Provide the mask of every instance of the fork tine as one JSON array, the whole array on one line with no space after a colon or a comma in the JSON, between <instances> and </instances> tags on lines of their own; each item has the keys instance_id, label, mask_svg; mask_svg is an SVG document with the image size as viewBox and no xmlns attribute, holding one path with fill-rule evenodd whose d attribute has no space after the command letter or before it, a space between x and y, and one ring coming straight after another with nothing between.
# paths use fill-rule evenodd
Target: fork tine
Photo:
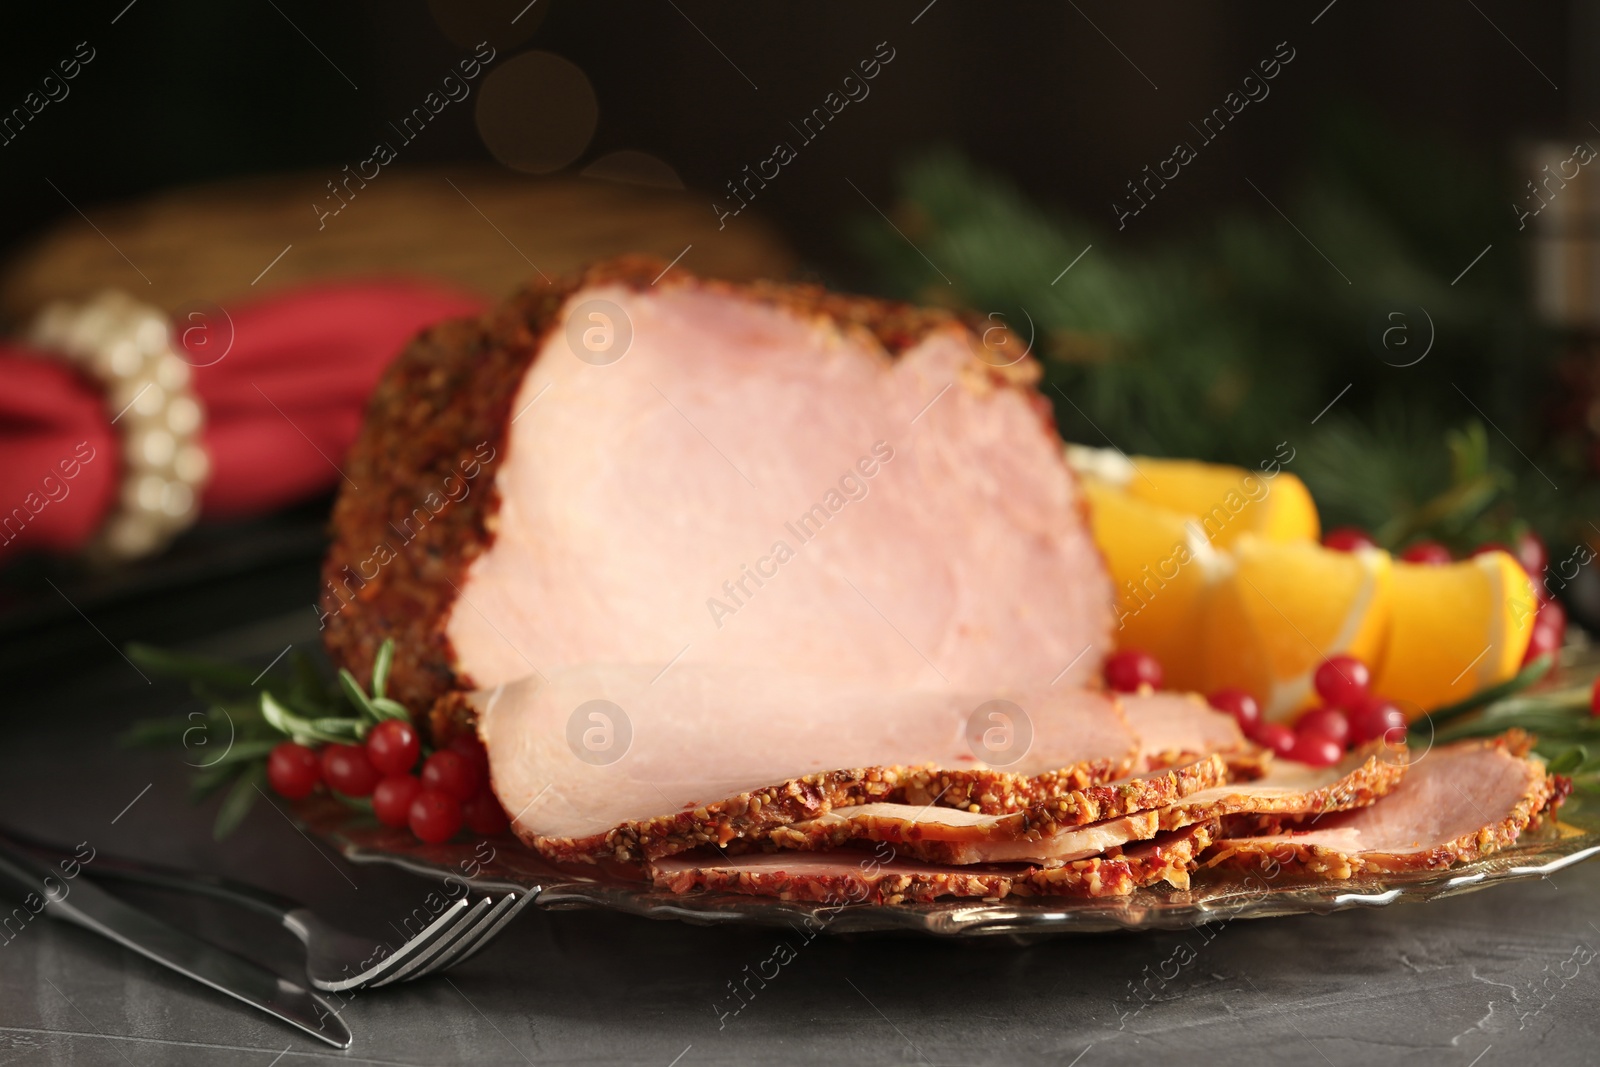
<instances>
[{"instance_id":1,"label":"fork tine","mask_svg":"<svg viewBox=\"0 0 1600 1067\"><path fill-rule=\"evenodd\" d=\"M444 952L475 927L483 915L492 905L492 899L485 896L465 911L461 920L447 933L428 946L416 952L401 966L376 979L365 983L370 987L382 986L394 982L407 980Z\"/></svg>"},{"instance_id":2,"label":"fork tine","mask_svg":"<svg viewBox=\"0 0 1600 1067\"><path fill-rule=\"evenodd\" d=\"M384 977L412 961L417 954L430 948L453 933L466 917L468 910L467 898L463 897L450 905L421 932L408 940L375 964L356 975L335 980L318 978L313 971L312 981L319 989L336 992L378 984Z\"/></svg>"},{"instance_id":3,"label":"fork tine","mask_svg":"<svg viewBox=\"0 0 1600 1067\"><path fill-rule=\"evenodd\" d=\"M507 894L485 913L473 929L465 933L444 952L434 958L421 970L411 975L413 979L440 972L455 966L474 954L479 948L493 938L517 910L520 898L518 894Z\"/></svg>"},{"instance_id":4,"label":"fork tine","mask_svg":"<svg viewBox=\"0 0 1600 1067\"><path fill-rule=\"evenodd\" d=\"M513 920L522 909L533 903L533 898L540 895L526 890L525 893L513 894L518 900L505 912L479 937L450 962L450 966L456 966L469 960L480 952Z\"/></svg>"}]
</instances>

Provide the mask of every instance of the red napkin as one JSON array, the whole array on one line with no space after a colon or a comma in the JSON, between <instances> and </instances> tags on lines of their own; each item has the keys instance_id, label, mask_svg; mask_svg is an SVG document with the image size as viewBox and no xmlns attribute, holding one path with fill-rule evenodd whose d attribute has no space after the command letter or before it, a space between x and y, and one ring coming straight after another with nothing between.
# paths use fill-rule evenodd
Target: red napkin
<instances>
[{"instance_id":1,"label":"red napkin","mask_svg":"<svg viewBox=\"0 0 1600 1067\"><path fill-rule=\"evenodd\" d=\"M263 513L319 494L342 479L337 468L358 430L367 398L385 367L419 329L444 319L476 314L488 304L481 298L434 284L393 281L337 284L283 293L173 325L193 369L193 386L207 413L202 439L211 460L211 476L201 499L204 518L242 517ZM0 342L0 557L29 547L67 553L84 545L111 508L121 483L119 436L98 385L58 361L16 342Z\"/></svg>"}]
</instances>

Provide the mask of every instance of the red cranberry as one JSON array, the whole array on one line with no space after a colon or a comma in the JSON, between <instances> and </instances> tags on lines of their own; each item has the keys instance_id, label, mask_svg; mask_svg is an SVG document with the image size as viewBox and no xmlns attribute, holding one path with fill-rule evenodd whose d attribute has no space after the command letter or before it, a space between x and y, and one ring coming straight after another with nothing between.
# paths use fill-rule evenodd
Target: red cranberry
<instances>
[{"instance_id":1,"label":"red cranberry","mask_svg":"<svg viewBox=\"0 0 1600 1067\"><path fill-rule=\"evenodd\" d=\"M374 726L368 734L365 742L369 760L385 776L406 775L412 771L420 754L420 739L414 726L408 721L390 719L381 722Z\"/></svg>"},{"instance_id":2,"label":"red cranberry","mask_svg":"<svg viewBox=\"0 0 1600 1067\"><path fill-rule=\"evenodd\" d=\"M1351 552L1361 549L1376 548L1378 543L1364 530L1354 526L1341 526L1328 531L1323 535L1322 542L1323 546L1333 550Z\"/></svg>"},{"instance_id":3,"label":"red cranberry","mask_svg":"<svg viewBox=\"0 0 1600 1067\"><path fill-rule=\"evenodd\" d=\"M1453 562L1453 556L1448 547L1440 542L1431 540L1424 540L1413 543L1402 552L1400 557L1404 562L1432 565L1441 565Z\"/></svg>"},{"instance_id":4,"label":"red cranberry","mask_svg":"<svg viewBox=\"0 0 1600 1067\"><path fill-rule=\"evenodd\" d=\"M1296 725L1296 733L1300 735L1314 733L1325 737L1343 747L1347 745L1352 731L1349 721L1342 710L1332 707L1321 707L1307 712Z\"/></svg>"},{"instance_id":5,"label":"red cranberry","mask_svg":"<svg viewBox=\"0 0 1600 1067\"><path fill-rule=\"evenodd\" d=\"M1296 735L1293 745L1285 755L1288 759L1312 766L1330 766L1338 762L1344 754L1344 749L1338 742L1317 733L1301 733Z\"/></svg>"},{"instance_id":6,"label":"red cranberry","mask_svg":"<svg viewBox=\"0 0 1600 1067\"><path fill-rule=\"evenodd\" d=\"M1594 717L1600 717L1600 678L1597 678L1591 691L1590 702L1590 714Z\"/></svg>"},{"instance_id":7,"label":"red cranberry","mask_svg":"<svg viewBox=\"0 0 1600 1067\"><path fill-rule=\"evenodd\" d=\"M329 744L322 750L322 771L324 779L332 789L347 796L361 797L370 796L381 777L379 772L371 763L363 746L351 744Z\"/></svg>"},{"instance_id":8,"label":"red cranberry","mask_svg":"<svg viewBox=\"0 0 1600 1067\"><path fill-rule=\"evenodd\" d=\"M1287 756L1293 749L1297 742L1297 735L1284 724L1273 722L1264 722L1259 725L1254 737L1257 743L1272 750L1275 754L1281 757Z\"/></svg>"},{"instance_id":9,"label":"red cranberry","mask_svg":"<svg viewBox=\"0 0 1600 1067\"><path fill-rule=\"evenodd\" d=\"M317 753L310 748L288 740L275 746L271 751L268 759L267 772L269 783L276 792L289 799L300 799L310 794L321 779L321 762Z\"/></svg>"},{"instance_id":10,"label":"red cranberry","mask_svg":"<svg viewBox=\"0 0 1600 1067\"><path fill-rule=\"evenodd\" d=\"M1549 559L1548 549L1543 541L1535 532L1528 530L1517 538L1513 554L1528 573L1538 579L1548 567Z\"/></svg>"},{"instance_id":11,"label":"red cranberry","mask_svg":"<svg viewBox=\"0 0 1600 1067\"><path fill-rule=\"evenodd\" d=\"M1240 688L1225 688L1212 693L1207 698L1208 704L1215 709L1228 713L1237 721L1242 731L1248 736L1252 734L1260 723L1261 719L1259 704L1251 694Z\"/></svg>"},{"instance_id":12,"label":"red cranberry","mask_svg":"<svg viewBox=\"0 0 1600 1067\"><path fill-rule=\"evenodd\" d=\"M420 780L410 773L384 777L374 789L372 796L374 813L380 822L389 827L403 827L408 824L411 805L422 788Z\"/></svg>"},{"instance_id":13,"label":"red cranberry","mask_svg":"<svg viewBox=\"0 0 1600 1067\"><path fill-rule=\"evenodd\" d=\"M432 753L424 763L421 775L421 781L424 788L448 795L460 802L464 802L474 797L483 785L483 781L476 768L457 752L447 749Z\"/></svg>"},{"instance_id":14,"label":"red cranberry","mask_svg":"<svg viewBox=\"0 0 1600 1067\"><path fill-rule=\"evenodd\" d=\"M482 779L487 781L489 768L488 755L484 746L475 734L467 733L455 736L447 745L447 749L461 755L469 764L475 768Z\"/></svg>"},{"instance_id":15,"label":"red cranberry","mask_svg":"<svg viewBox=\"0 0 1600 1067\"><path fill-rule=\"evenodd\" d=\"M509 827L509 821L502 807L493 793L486 788L462 806L465 824L472 832L485 836L493 836L504 832Z\"/></svg>"},{"instance_id":16,"label":"red cranberry","mask_svg":"<svg viewBox=\"0 0 1600 1067\"><path fill-rule=\"evenodd\" d=\"M1404 712L1392 701L1382 696L1371 695L1348 715L1351 742L1359 744L1382 737L1391 743L1399 743L1404 740L1407 722Z\"/></svg>"},{"instance_id":17,"label":"red cranberry","mask_svg":"<svg viewBox=\"0 0 1600 1067\"><path fill-rule=\"evenodd\" d=\"M1107 659L1104 666L1104 676L1107 684L1113 691L1135 693L1146 684L1153 689L1161 689L1164 679L1164 672L1159 662L1147 652L1135 649L1125 649L1112 653Z\"/></svg>"},{"instance_id":18,"label":"red cranberry","mask_svg":"<svg viewBox=\"0 0 1600 1067\"><path fill-rule=\"evenodd\" d=\"M1530 663L1541 655L1557 653L1563 643L1566 624L1566 611L1559 601L1551 600L1541 606L1535 618L1529 645L1524 657L1523 664Z\"/></svg>"},{"instance_id":19,"label":"red cranberry","mask_svg":"<svg viewBox=\"0 0 1600 1067\"><path fill-rule=\"evenodd\" d=\"M463 817L461 802L455 797L435 790L424 788L417 793L412 802L408 814L408 822L414 834L425 843L440 844L450 840L460 829Z\"/></svg>"},{"instance_id":20,"label":"red cranberry","mask_svg":"<svg viewBox=\"0 0 1600 1067\"><path fill-rule=\"evenodd\" d=\"M1371 673L1367 665L1355 657L1347 655L1336 655L1325 660L1317 669L1314 676L1314 686L1317 693L1328 706L1348 709L1355 706L1367 693L1371 678Z\"/></svg>"}]
</instances>

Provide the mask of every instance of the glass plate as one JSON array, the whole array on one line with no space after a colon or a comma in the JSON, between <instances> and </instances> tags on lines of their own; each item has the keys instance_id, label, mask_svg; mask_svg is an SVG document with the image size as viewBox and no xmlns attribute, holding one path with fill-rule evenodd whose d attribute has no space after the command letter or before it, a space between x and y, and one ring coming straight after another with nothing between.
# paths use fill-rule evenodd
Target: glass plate
<instances>
[{"instance_id":1,"label":"glass plate","mask_svg":"<svg viewBox=\"0 0 1600 1067\"><path fill-rule=\"evenodd\" d=\"M960 899L920 905L828 904L717 892L677 895L659 891L623 870L594 865L553 865L510 835L431 847L405 830L390 829L330 798L316 796L295 806L307 828L331 843L351 862L392 864L424 877L457 880L482 890L535 892L534 906L552 909L596 907L657 919L675 919L697 924L766 926L840 933L907 931L944 936L1005 935L1021 936L1181 928L1239 918L1263 918L1430 900L1547 875L1600 853L1600 812L1586 811L1527 830L1513 847L1481 860L1444 870L1358 878L1340 882L1227 871L1196 871L1190 889L1146 888L1121 898L1021 897L992 900Z\"/></svg>"}]
</instances>

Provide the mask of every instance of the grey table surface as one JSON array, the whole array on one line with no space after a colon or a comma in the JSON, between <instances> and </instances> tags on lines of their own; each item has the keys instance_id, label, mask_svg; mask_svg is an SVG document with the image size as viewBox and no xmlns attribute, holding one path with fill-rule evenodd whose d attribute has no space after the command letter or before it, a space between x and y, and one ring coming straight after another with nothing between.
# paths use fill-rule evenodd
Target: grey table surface
<instances>
[{"instance_id":1,"label":"grey table surface","mask_svg":"<svg viewBox=\"0 0 1600 1067\"><path fill-rule=\"evenodd\" d=\"M1439 901L1167 933L1094 935L1023 945L998 941L954 942L902 937L816 938L735 1013L728 987L774 953L781 931L700 927L592 911L545 912L529 908L492 947L446 977L356 994L343 1010L355 1043L343 1054L78 929L40 919L0 944L0 1064L258 1064L342 1061L391 1064L611 1064L650 1067L765 1063L1102 1065L1145 1062L1359 1064L1396 1062L1487 1067L1517 1063L1595 1063L1600 1057L1600 864L1587 864L1548 878ZM109 649L105 659L49 686L7 696L7 739L0 751L0 820L38 835L247 879L295 896L356 928L408 912L431 886L399 871L348 865L263 803L227 842L210 839L211 807L190 807L181 753L119 750L112 738L131 718L189 708L179 687L147 683ZM265 962L293 970L292 942L220 911L171 898L139 900L209 936L255 946ZM265 662L289 641L307 641L306 616L219 636L212 648Z\"/></svg>"}]
</instances>

